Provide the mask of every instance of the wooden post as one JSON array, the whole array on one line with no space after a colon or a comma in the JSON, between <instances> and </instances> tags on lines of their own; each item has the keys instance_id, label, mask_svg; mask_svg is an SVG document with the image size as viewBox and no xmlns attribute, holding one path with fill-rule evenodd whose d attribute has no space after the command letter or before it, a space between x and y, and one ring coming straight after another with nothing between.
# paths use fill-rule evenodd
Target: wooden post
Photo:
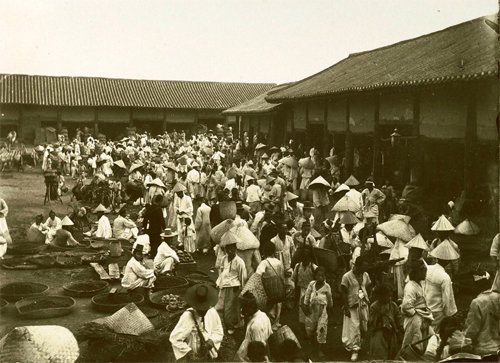
<instances>
[{"instance_id":1,"label":"wooden post","mask_svg":"<svg viewBox=\"0 0 500 363\"><path fill-rule=\"evenodd\" d=\"M346 99L346 124L345 147L345 174L346 172L345 178L349 177L353 171L353 156L354 149L353 151L352 134L350 128L350 102L348 96Z\"/></svg>"},{"instance_id":2,"label":"wooden post","mask_svg":"<svg viewBox=\"0 0 500 363\"><path fill-rule=\"evenodd\" d=\"M162 129L164 133L167 129L167 109L164 109L163 114L163 118Z\"/></svg>"},{"instance_id":3,"label":"wooden post","mask_svg":"<svg viewBox=\"0 0 500 363\"><path fill-rule=\"evenodd\" d=\"M373 146L372 172L371 173L373 177L375 182L377 183L379 182L378 177L380 174L379 169L380 139L381 138L380 131L379 123L380 113L380 93L376 92L374 96L375 97L374 120Z\"/></svg>"},{"instance_id":4,"label":"wooden post","mask_svg":"<svg viewBox=\"0 0 500 363\"><path fill-rule=\"evenodd\" d=\"M414 185L421 185L423 181L422 179L423 173L423 164L424 158L422 144L422 140L420 136L420 95L417 91L414 96L413 103L413 114L412 131L412 135L414 138L412 141L411 156L411 168L410 183Z\"/></svg>"},{"instance_id":5,"label":"wooden post","mask_svg":"<svg viewBox=\"0 0 500 363\"><path fill-rule=\"evenodd\" d=\"M312 139L309 131L309 106L308 102L305 102L305 125L304 150L306 150L309 154L308 150L312 147L313 147L312 143Z\"/></svg>"},{"instance_id":6,"label":"wooden post","mask_svg":"<svg viewBox=\"0 0 500 363\"><path fill-rule=\"evenodd\" d=\"M475 163L477 151L477 117L476 96L475 87L471 85L468 92L467 109L467 114L464 144L464 190L466 199L470 198L474 189L476 173Z\"/></svg>"}]
</instances>

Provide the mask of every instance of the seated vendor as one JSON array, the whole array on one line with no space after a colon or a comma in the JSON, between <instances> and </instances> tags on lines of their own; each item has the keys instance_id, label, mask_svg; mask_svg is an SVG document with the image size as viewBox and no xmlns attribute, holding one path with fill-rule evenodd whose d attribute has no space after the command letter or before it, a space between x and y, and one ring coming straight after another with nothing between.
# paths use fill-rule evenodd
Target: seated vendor
<instances>
[{"instance_id":1,"label":"seated vendor","mask_svg":"<svg viewBox=\"0 0 500 363\"><path fill-rule=\"evenodd\" d=\"M53 239L51 243L53 246L62 247L66 247L81 246L81 244L74 239L70 231L74 225L74 224L69 217L65 216L62 221L62 228L57 230Z\"/></svg>"},{"instance_id":2,"label":"seated vendor","mask_svg":"<svg viewBox=\"0 0 500 363\"><path fill-rule=\"evenodd\" d=\"M127 289L133 290L139 287L152 288L153 284L156 279L154 274L154 270L146 268L143 264L143 245L137 244L133 250L131 259L127 263L125 270L124 275L121 281L121 286Z\"/></svg>"},{"instance_id":3,"label":"seated vendor","mask_svg":"<svg viewBox=\"0 0 500 363\"><path fill-rule=\"evenodd\" d=\"M31 225L27 232L27 238L28 242L38 243L43 243L46 239L47 228L43 223L43 216L38 214L35 218L35 222Z\"/></svg>"},{"instance_id":4,"label":"seated vendor","mask_svg":"<svg viewBox=\"0 0 500 363\"><path fill-rule=\"evenodd\" d=\"M109 209L108 211L102 204L99 204L99 205L94 211L98 219L97 229L95 233L95 237L107 239L112 238L112 230L110 222L108 218L105 214L105 213L109 213Z\"/></svg>"},{"instance_id":5,"label":"seated vendor","mask_svg":"<svg viewBox=\"0 0 500 363\"><path fill-rule=\"evenodd\" d=\"M174 264L179 262L178 256L175 250L174 250L169 246L169 242L175 245L174 238L178 234L170 229L172 228L167 228L161 235L164 240L158 248L156 256L154 258L154 264L155 272L158 274L168 273L172 271L174 267Z\"/></svg>"},{"instance_id":6,"label":"seated vendor","mask_svg":"<svg viewBox=\"0 0 500 363\"><path fill-rule=\"evenodd\" d=\"M135 223L128 217L126 207L120 209L119 214L113 223L113 237L119 239L129 239L137 237L138 233L138 229Z\"/></svg>"}]
</instances>

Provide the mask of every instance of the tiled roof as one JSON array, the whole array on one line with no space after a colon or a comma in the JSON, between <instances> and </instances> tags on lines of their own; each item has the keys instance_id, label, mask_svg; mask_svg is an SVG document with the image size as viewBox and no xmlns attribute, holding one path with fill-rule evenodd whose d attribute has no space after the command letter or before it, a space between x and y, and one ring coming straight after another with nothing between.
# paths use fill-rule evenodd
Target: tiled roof
<instances>
[{"instance_id":1,"label":"tiled roof","mask_svg":"<svg viewBox=\"0 0 500 363\"><path fill-rule=\"evenodd\" d=\"M278 108L280 104L274 103L270 103L265 100L265 97L286 87L291 84L284 84L275 87L268 91L252 99L235 106L224 111L221 113L228 115L256 114L268 113Z\"/></svg>"},{"instance_id":2,"label":"tiled roof","mask_svg":"<svg viewBox=\"0 0 500 363\"><path fill-rule=\"evenodd\" d=\"M334 65L265 98L268 101L276 103L305 98L325 96L335 94L356 92L379 88L409 86L492 77L497 74L498 34L486 23L486 19L496 22L496 15L472 20L426 35L369 51L353 54Z\"/></svg>"},{"instance_id":3,"label":"tiled roof","mask_svg":"<svg viewBox=\"0 0 500 363\"><path fill-rule=\"evenodd\" d=\"M0 103L7 104L27 104L61 106L111 106L157 108L226 109L251 99L271 89L276 84L208 82L172 81L121 79L86 77L64 77L29 75L0 74Z\"/></svg>"}]
</instances>

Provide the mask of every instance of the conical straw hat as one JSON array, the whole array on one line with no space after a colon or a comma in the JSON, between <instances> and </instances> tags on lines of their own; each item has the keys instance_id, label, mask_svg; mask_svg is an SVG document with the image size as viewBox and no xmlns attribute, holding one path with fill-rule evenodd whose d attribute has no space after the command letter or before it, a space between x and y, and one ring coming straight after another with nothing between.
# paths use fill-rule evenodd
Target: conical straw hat
<instances>
[{"instance_id":1,"label":"conical straw hat","mask_svg":"<svg viewBox=\"0 0 500 363\"><path fill-rule=\"evenodd\" d=\"M427 244L421 235L422 234L419 234L416 236L406 244L406 247L409 248L415 248L423 250L428 251L430 250Z\"/></svg>"},{"instance_id":2,"label":"conical straw hat","mask_svg":"<svg viewBox=\"0 0 500 363\"><path fill-rule=\"evenodd\" d=\"M353 212L355 213L359 211L361 207L351 198L346 195L343 197L333 206L332 211L340 212L344 211L348 211Z\"/></svg>"},{"instance_id":3,"label":"conical straw hat","mask_svg":"<svg viewBox=\"0 0 500 363\"><path fill-rule=\"evenodd\" d=\"M477 235L481 232L480 231L479 227L468 219L466 219L460 223L455 229L455 233L458 234L471 236L472 235Z\"/></svg>"},{"instance_id":4,"label":"conical straw hat","mask_svg":"<svg viewBox=\"0 0 500 363\"><path fill-rule=\"evenodd\" d=\"M263 149L267 147L265 144L259 143L258 143L255 148L255 150L258 150Z\"/></svg>"},{"instance_id":5,"label":"conical straw hat","mask_svg":"<svg viewBox=\"0 0 500 363\"><path fill-rule=\"evenodd\" d=\"M350 177L343 183L350 187L352 186L356 186L360 185L359 181L352 175L348 176Z\"/></svg>"},{"instance_id":6,"label":"conical straw hat","mask_svg":"<svg viewBox=\"0 0 500 363\"><path fill-rule=\"evenodd\" d=\"M388 221L381 224L377 226L377 230L381 231L387 236L398 238L403 241L407 242L411 240L414 236L408 224L407 224L401 220L391 220L393 221Z\"/></svg>"},{"instance_id":7,"label":"conical straw hat","mask_svg":"<svg viewBox=\"0 0 500 363\"><path fill-rule=\"evenodd\" d=\"M459 254L452 245L449 240L448 241L447 239L442 242L434 249L429 253L429 255L438 259L445 260L455 260L461 257L460 256Z\"/></svg>"},{"instance_id":8,"label":"conical straw hat","mask_svg":"<svg viewBox=\"0 0 500 363\"><path fill-rule=\"evenodd\" d=\"M123 169L126 169L126 166L122 160L118 160L114 162L114 166L115 165Z\"/></svg>"},{"instance_id":9,"label":"conical straw hat","mask_svg":"<svg viewBox=\"0 0 500 363\"><path fill-rule=\"evenodd\" d=\"M109 213L109 210L105 208L102 204L99 204L98 207L95 208L93 212L94 213L100 212Z\"/></svg>"},{"instance_id":10,"label":"conical straw hat","mask_svg":"<svg viewBox=\"0 0 500 363\"><path fill-rule=\"evenodd\" d=\"M330 184L321 176L319 176L313 180L309 185L309 189L312 186L321 186L330 187Z\"/></svg>"},{"instance_id":11,"label":"conical straw hat","mask_svg":"<svg viewBox=\"0 0 500 363\"><path fill-rule=\"evenodd\" d=\"M286 192L285 197L285 201L289 201L294 200L300 198L295 194L290 192Z\"/></svg>"},{"instance_id":12,"label":"conical straw hat","mask_svg":"<svg viewBox=\"0 0 500 363\"><path fill-rule=\"evenodd\" d=\"M133 163L130 168L129 171L131 173L136 170L144 166L141 162L136 162L138 163Z\"/></svg>"},{"instance_id":13,"label":"conical straw hat","mask_svg":"<svg viewBox=\"0 0 500 363\"><path fill-rule=\"evenodd\" d=\"M65 216L62 221L62 226L70 226L74 225L74 224L68 216Z\"/></svg>"},{"instance_id":14,"label":"conical straw hat","mask_svg":"<svg viewBox=\"0 0 500 363\"><path fill-rule=\"evenodd\" d=\"M151 182L147 184L149 186L154 185L159 187L166 188L166 187L163 182L159 178L155 178L155 179L151 181Z\"/></svg>"},{"instance_id":15,"label":"conical straw hat","mask_svg":"<svg viewBox=\"0 0 500 363\"><path fill-rule=\"evenodd\" d=\"M411 217L406 215L400 214L391 214L388 220L390 220L389 221L398 219L402 220L406 223L408 224L410 222L411 218Z\"/></svg>"},{"instance_id":16,"label":"conical straw hat","mask_svg":"<svg viewBox=\"0 0 500 363\"><path fill-rule=\"evenodd\" d=\"M339 220L341 224L357 224L359 221L353 213L348 211L343 211L345 212L340 212L340 215Z\"/></svg>"},{"instance_id":17,"label":"conical straw hat","mask_svg":"<svg viewBox=\"0 0 500 363\"><path fill-rule=\"evenodd\" d=\"M343 191L348 192L350 190L349 186L348 186L345 184L341 184L340 186L335 189L334 193L345 192Z\"/></svg>"},{"instance_id":18,"label":"conical straw hat","mask_svg":"<svg viewBox=\"0 0 500 363\"><path fill-rule=\"evenodd\" d=\"M384 234L381 232L377 232L376 235L376 239L378 246L385 248L390 248L394 247L394 245L390 239Z\"/></svg>"},{"instance_id":19,"label":"conical straw hat","mask_svg":"<svg viewBox=\"0 0 500 363\"><path fill-rule=\"evenodd\" d=\"M446 217L447 216L441 215L431 228L432 231L454 231L455 229L453 226Z\"/></svg>"},{"instance_id":20,"label":"conical straw hat","mask_svg":"<svg viewBox=\"0 0 500 363\"><path fill-rule=\"evenodd\" d=\"M176 183L172 190L172 191L176 193L182 191L186 191L187 189L184 185L179 182L177 183Z\"/></svg>"}]
</instances>

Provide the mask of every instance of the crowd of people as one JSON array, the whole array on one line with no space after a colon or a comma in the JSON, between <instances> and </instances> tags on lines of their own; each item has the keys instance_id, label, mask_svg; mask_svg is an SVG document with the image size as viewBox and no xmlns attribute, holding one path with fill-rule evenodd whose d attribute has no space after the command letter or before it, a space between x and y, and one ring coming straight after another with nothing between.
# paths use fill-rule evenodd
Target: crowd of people
<instances>
[{"instance_id":1,"label":"crowd of people","mask_svg":"<svg viewBox=\"0 0 500 363\"><path fill-rule=\"evenodd\" d=\"M388 183L379 189L371 177L360 183L354 175L344 175L341 158L332 149L326 158L313 148L308 152L300 152L292 146L271 147L246 139L238 140L209 131L188 137L184 132L166 133L155 138L143 133L112 142L86 137L80 132L72 142L44 146L42 168L45 173L56 171L58 196L65 192L64 175L76 179L71 197L93 208L77 207L71 215L59 218L52 210L44 224L42 216L37 216L28 233L28 238L59 246L76 246L80 244L72 234L75 229L85 230L86 237L128 240L133 244L132 255L126 266L121 285L126 290L151 289L159 275L176 273L180 250L199 256L215 253L213 272L217 274L216 287L202 284L188 288L185 299L189 306L169 337L176 359L186 361L216 359L224 334L233 335L237 329L245 329L244 338L234 360L261 362L270 360L299 361L306 359L294 334L276 347L270 346L273 333L284 328L281 317L284 310L295 314L303 330L294 332L314 346L315 360L327 360L325 349L332 320L341 315L342 343L354 362L361 356L373 360L409 359L409 354L417 352L420 358L436 361L464 352L484 356L494 354L500 349L500 318L499 235L495 237L490 251L497 270L491 288L477 296L471 303L465 322L458 318L452 281L460 266L460 248L453 240L455 229L447 215L441 215L429 228L435 236L427 240L413 228L410 217L399 209L395 190ZM0 199L0 238L8 228L2 224L7 212L6 203ZM136 216L129 213L134 205L140 209ZM90 214L95 215L96 225L90 223ZM117 217L111 223L110 215L117 213Z\"/></svg>"}]
</instances>

